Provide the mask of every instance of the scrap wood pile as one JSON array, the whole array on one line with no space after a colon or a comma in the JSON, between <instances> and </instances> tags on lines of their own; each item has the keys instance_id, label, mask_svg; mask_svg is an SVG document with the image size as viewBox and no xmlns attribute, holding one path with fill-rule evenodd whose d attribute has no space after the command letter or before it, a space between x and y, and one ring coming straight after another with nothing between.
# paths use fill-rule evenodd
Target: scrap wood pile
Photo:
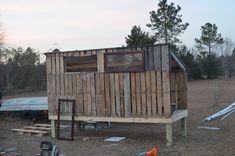
<instances>
[{"instance_id":1,"label":"scrap wood pile","mask_svg":"<svg viewBox=\"0 0 235 156\"><path fill-rule=\"evenodd\" d=\"M233 113L234 111L235 113L235 102L233 103L227 107L220 111L206 118L204 121L210 121L214 119L224 115L224 117L220 119L223 120Z\"/></svg>"},{"instance_id":2,"label":"scrap wood pile","mask_svg":"<svg viewBox=\"0 0 235 156\"><path fill-rule=\"evenodd\" d=\"M12 129L12 131L18 134L27 134L31 136L31 135L36 136L42 137L43 136L48 136L50 134L51 130L51 125L47 124L36 124L33 126L24 126L23 128L19 129Z\"/></svg>"},{"instance_id":3,"label":"scrap wood pile","mask_svg":"<svg viewBox=\"0 0 235 156\"><path fill-rule=\"evenodd\" d=\"M14 148L4 148L0 147L0 156L20 156L20 153L18 153L16 148L12 147Z\"/></svg>"}]
</instances>

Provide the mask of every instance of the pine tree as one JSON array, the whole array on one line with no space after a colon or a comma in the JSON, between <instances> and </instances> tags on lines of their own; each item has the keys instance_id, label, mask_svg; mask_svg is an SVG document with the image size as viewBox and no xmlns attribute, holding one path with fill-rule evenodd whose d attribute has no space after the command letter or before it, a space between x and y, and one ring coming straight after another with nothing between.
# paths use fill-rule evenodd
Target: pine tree
<instances>
[{"instance_id":1,"label":"pine tree","mask_svg":"<svg viewBox=\"0 0 235 156\"><path fill-rule=\"evenodd\" d=\"M133 26L131 30L131 34L126 37L125 36L126 43L128 47L141 46L146 45L150 45L154 44L156 40L155 39L155 38L150 36L148 33L141 30L140 26L135 26L137 25Z\"/></svg>"},{"instance_id":2,"label":"pine tree","mask_svg":"<svg viewBox=\"0 0 235 156\"><path fill-rule=\"evenodd\" d=\"M212 49L215 45L222 44L223 42L223 38L222 38L220 33L216 32L218 31L218 27L215 24L207 23L201 27L201 35L199 39L196 38L195 41L197 44L198 49L201 50L208 49L209 54L211 54L212 50Z\"/></svg>"},{"instance_id":3,"label":"pine tree","mask_svg":"<svg viewBox=\"0 0 235 156\"><path fill-rule=\"evenodd\" d=\"M173 45L177 43L180 43L180 40L178 38L187 28L189 25L189 23L183 23L182 19L182 15L179 14L181 8L178 4L176 7L174 3L167 4L167 0L160 0L157 11L151 11L150 14L150 19L151 23L146 25L149 27L155 32L155 36L156 40L160 43L168 43Z\"/></svg>"}]
</instances>

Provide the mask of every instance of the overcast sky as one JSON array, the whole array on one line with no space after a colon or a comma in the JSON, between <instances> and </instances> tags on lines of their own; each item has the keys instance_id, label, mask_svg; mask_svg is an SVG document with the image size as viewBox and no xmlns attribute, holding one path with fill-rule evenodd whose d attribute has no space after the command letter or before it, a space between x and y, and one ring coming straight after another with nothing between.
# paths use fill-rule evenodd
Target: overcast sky
<instances>
[{"instance_id":1,"label":"overcast sky","mask_svg":"<svg viewBox=\"0 0 235 156\"><path fill-rule=\"evenodd\" d=\"M107 47L115 47L125 45L125 36L130 33L130 30L133 25L139 25L145 30L151 32L145 25L149 22L149 12L152 10L157 10L157 0L68 0L0 0L0 21L2 22L2 26L6 34L6 43L12 46L21 46L25 48L30 46L42 52L48 51L49 49L58 48L62 50L76 50ZM179 4L182 8L181 13L183 16L183 21L191 24L182 37L182 42L190 47L194 45L194 38L200 36L200 27L207 22L215 23L218 27L218 31L222 34L223 37L229 37L235 41L235 0L175 0L174 3Z\"/></svg>"}]
</instances>

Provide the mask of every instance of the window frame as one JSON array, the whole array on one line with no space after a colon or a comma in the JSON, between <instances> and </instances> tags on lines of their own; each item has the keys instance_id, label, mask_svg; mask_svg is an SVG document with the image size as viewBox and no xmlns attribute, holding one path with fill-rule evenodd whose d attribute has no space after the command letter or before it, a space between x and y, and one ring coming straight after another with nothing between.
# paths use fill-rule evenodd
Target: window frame
<instances>
[{"instance_id":1,"label":"window frame","mask_svg":"<svg viewBox=\"0 0 235 156\"><path fill-rule=\"evenodd\" d=\"M98 60L97 55L90 55L86 56L65 56L63 57L64 65L64 73L75 73L86 72L84 73L91 72L98 72L98 65L97 64ZM94 70L90 70L84 71L80 70L82 71L69 71L67 70L68 66L68 60L65 59L71 58L75 58L73 59L80 58L78 59L86 58L90 57L93 57L96 58L96 69Z\"/></svg>"},{"instance_id":2,"label":"window frame","mask_svg":"<svg viewBox=\"0 0 235 156\"><path fill-rule=\"evenodd\" d=\"M141 72L145 71L145 58L144 51L140 50L142 51L124 51L112 52L108 52L104 53L104 72L107 73L114 73L129 72ZM142 63L141 61L142 68L138 68L122 69L107 69L107 56L112 55L125 55L127 54L141 54L142 59Z\"/></svg>"}]
</instances>

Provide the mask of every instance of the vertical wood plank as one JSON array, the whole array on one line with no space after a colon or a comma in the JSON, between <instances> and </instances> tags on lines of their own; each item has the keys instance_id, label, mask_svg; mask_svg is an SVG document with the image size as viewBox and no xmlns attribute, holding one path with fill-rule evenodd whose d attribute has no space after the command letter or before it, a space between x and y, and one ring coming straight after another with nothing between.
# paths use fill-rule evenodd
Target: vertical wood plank
<instances>
[{"instance_id":1,"label":"vertical wood plank","mask_svg":"<svg viewBox=\"0 0 235 156\"><path fill-rule=\"evenodd\" d=\"M78 51L74 51L74 56L80 56L80 52Z\"/></svg>"},{"instance_id":2,"label":"vertical wood plank","mask_svg":"<svg viewBox=\"0 0 235 156\"><path fill-rule=\"evenodd\" d=\"M103 50L101 50L97 52L97 64L98 72L104 72L104 52L106 51Z\"/></svg>"},{"instance_id":3,"label":"vertical wood plank","mask_svg":"<svg viewBox=\"0 0 235 156\"><path fill-rule=\"evenodd\" d=\"M69 77L68 79L69 75L67 74L65 74L64 77L64 83L65 95L68 96L69 94Z\"/></svg>"},{"instance_id":4,"label":"vertical wood plank","mask_svg":"<svg viewBox=\"0 0 235 156\"><path fill-rule=\"evenodd\" d=\"M180 110L182 102L181 100L182 98L181 99L182 95L182 87L181 83L180 74L179 72L174 73L176 74L176 78L177 88L178 86L177 91L177 97L178 95L177 100L178 107Z\"/></svg>"},{"instance_id":5,"label":"vertical wood plank","mask_svg":"<svg viewBox=\"0 0 235 156\"><path fill-rule=\"evenodd\" d=\"M58 105L56 98L57 100L56 89L56 77L54 73L52 76L52 91L51 89L52 93L52 110L53 114L56 114L57 113L56 109L57 111L57 103Z\"/></svg>"},{"instance_id":6,"label":"vertical wood plank","mask_svg":"<svg viewBox=\"0 0 235 156\"><path fill-rule=\"evenodd\" d=\"M148 49L148 66L149 70L153 70L154 68L154 47L153 46L149 46Z\"/></svg>"},{"instance_id":7,"label":"vertical wood plank","mask_svg":"<svg viewBox=\"0 0 235 156\"><path fill-rule=\"evenodd\" d=\"M170 69L170 58L169 54L168 45L162 45L161 48L161 53L162 59L161 57L162 61L161 59L162 63L162 71L164 72L165 71L169 71Z\"/></svg>"},{"instance_id":8,"label":"vertical wood plank","mask_svg":"<svg viewBox=\"0 0 235 156\"><path fill-rule=\"evenodd\" d=\"M72 95L75 96L76 96L77 84L76 78L77 74L73 74L71 75L72 77L72 82L73 80L72 86L73 84L72 91ZM76 102L76 101L75 100L75 102Z\"/></svg>"},{"instance_id":9,"label":"vertical wood plank","mask_svg":"<svg viewBox=\"0 0 235 156\"><path fill-rule=\"evenodd\" d=\"M46 57L46 70L47 74L52 74L52 55L51 54L47 54Z\"/></svg>"},{"instance_id":10,"label":"vertical wood plank","mask_svg":"<svg viewBox=\"0 0 235 156\"><path fill-rule=\"evenodd\" d=\"M146 47L143 48L144 53L144 57L145 61L144 59L145 63L145 70L149 70L148 57L149 59L148 52L148 48Z\"/></svg>"},{"instance_id":11,"label":"vertical wood plank","mask_svg":"<svg viewBox=\"0 0 235 156\"><path fill-rule=\"evenodd\" d=\"M86 50L88 51L85 51L84 55L85 53L85 56L91 56L92 52L90 50Z\"/></svg>"},{"instance_id":12,"label":"vertical wood plank","mask_svg":"<svg viewBox=\"0 0 235 156\"><path fill-rule=\"evenodd\" d=\"M52 92L51 94L52 90L52 75L47 75L47 88L48 102L48 114L51 115L53 114L52 109L52 104L53 106L52 101Z\"/></svg>"},{"instance_id":13,"label":"vertical wood plank","mask_svg":"<svg viewBox=\"0 0 235 156\"><path fill-rule=\"evenodd\" d=\"M104 78L104 73L100 73L99 75L100 77L99 81L100 79L100 92L101 106L101 116L105 116L105 93Z\"/></svg>"},{"instance_id":14,"label":"vertical wood plank","mask_svg":"<svg viewBox=\"0 0 235 156\"><path fill-rule=\"evenodd\" d=\"M154 61L154 70L161 71L161 46L154 46L154 57L153 55Z\"/></svg>"},{"instance_id":15,"label":"vertical wood plank","mask_svg":"<svg viewBox=\"0 0 235 156\"><path fill-rule=\"evenodd\" d=\"M52 53L51 55L52 59L51 57L51 62L52 72L51 70L52 74L52 88L51 92L52 96L52 110L51 110L53 114L55 114L56 108L55 108L57 104L56 99L56 87L55 89L56 85L56 81L55 76L56 70L55 72L56 67L55 60L55 53Z\"/></svg>"},{"instance_id":16,"label":"vertical wood plank","mask_svg":"<svg viewBox=\"0 0 235 156\"><path fill-rule=\"evenodd\" d=\"M111 113L111 109L110 94L110 75L109 74L105 74L105 105L106 103L105 108L105 116L106 116L110 117L111 115L110 111Z\"/></svg>"},{"instance_id":17,"label":"vertical wood plank","mask_svg":"<svg viewBox=\"0 0 235 156\"><path fill-rule=\"evenodd\" d=\"M136 73L136 98L137 112L137 116L140 117L142 116L142 109L141 94L141 78L140 73Z\"/></svg>"},{"instance_id":18,"label":"vertical wood plank","mask_svg":"<svg viewBox=\"0 0 235 156\"><path fill-rule=\"evenodd\" d=\"M55 73L58 74L60 73L60 53L55 53L56 67L56 69Z\"/></svg>"},{"instance_id":19,"label":"vertical wood plank","mask_svg":"<svg viewBox=\"0 0 235 156\"><path fill-rule=\"evenodd\" d=\"M147 112L146 97L146 87L145 84L146 86L145 82L146 84L145 77L145 73L141 73L141 96L142 110L142 116L145 117Z\"/></svg>"},{"instance_id":20,"label":"vertical wood plank","mask_svg":"<svg viewBox=\"0 0 235 156\"><path fill-rule=\"evenodd\" d=\"M120 112L120 91L119 87L120 89L119 84L119 78L118 74L114 74L115 82L115 96L116 110L116 116L119 117L120 117L121 113Z\"/></svg>"},{"instance_id":21,"label":"vertical wood plank","mask_svg":"<svg viewBox=\"0 0 235 156\"><path fill-rule=\"evenodd\" d=\"M56 72L56 62L55 53L51 53L51 70L52 74L55 74Z\"/></svg>"},{"instance_id":22,"label":"vertical wood plank","mask_svg":"<svg viewBox=\"0 0 235 156\"><path fill-rule=\"evenodd\" d=\"M70 99L73 94L73 83L72 74L68 74L68 81L69 87L68 85L69 89L68 96L70 96Z\"/></svg>"},{"instance_id":23,"label":"vertical wood plank","mask_svg":"<svg viewBox=\"0 0 235 156\"><path fill-rule=\"evenodd\" d=\"M182 72L183 76L183 90L184 90L183 94L184 100L183 99L184 109L187 109L187 100L188 102L187 93L187 81L188 83L187 77L187 73L186 72Z\"/></svg>"},{"instance_id":24,"label":"vertical wood plank","mask_svg":"<svg viewBox=\"0 0 235 156\"><path fill-rule=\"evenodd\" d=\"M136 93L137 93L136 90L136 80L135 75L137 74L133 73L130 73L131 77L131 110L132 116L135 116L137 112L137 107L136 104L137 106L136 96L137 98Z\"/></svg>"},{"instance_id":25,"label":"vertical wood plank","mask_svg":"<svg viewBox=\"0 0 235 156\"><path fill-rule=\"evenodd\" d=\"M125 113L125 117L130 117L131 115L131 110L130 95L130 73L125 73L124 76L124 82L123 80L124 84L124 105Z\"/></svg>"},{"instance_id":26,"label":"vertical wood plank","mask_svg":"<svg viewBox=\"0 0 235 156\"><path fill-rule=\"evenodd\" d=\"M177 87L175 80L175 72L171 72L170 75L170 82L171 88L170 86L171 90L170 92L171 94L171 100L172 104L175 103L176 105L176 99L175 101L176 97L175 94L176 96L176 87L177 89L176 85Z\"/></svg>"},{"instance_id":27,"label":"vertical wood plank","mask_svg":"<svg viewBox=\"0 0 235 156\"><path fill-rule=\"evenodd\" d=\"M96 106L95 104L96 108L96 115L99 116L100 116L100 87L99 83L100 85L99 80L99 74L97 73L95 73L95 102Z\"/></svg>"},{"instance_id":28,"label":"vertical wood plank","mask_svg":"<svg viewBox=\"0 0 235 156\"><path fill-rule=\"evenodd\" d=\"M119 82L120 96L120 107L121 117L124 117L124 112L125 114L124 109L124 84L123 80L124 82L124 77L123 73L119 73Z\"/></svg>"},{"instance_id":29,"label":"vertical wood plank","mask_svg":"<svg viewBox=\"0 0 235 156\"><path fill-rule=\"evenodd\" d=\"M64 72L64 57L63 53L60 53L59 60L60 58L60 73L63 74Z\"/></svg>"},{"instance_id":30,"label":"vertical wood plank","mask_svg":"<svg viewBox=\"0 0 235 156\"><path fill-rule=\"evenodd\" d=\"M155 116L156 116L157 112L157 100L156 89L157 85L156 80L156 73L155 71L151 71L150 75L151 73L151 99L152 103L151 101L152 106L151 104L152 108L152 115Z\"/></svg>"},{"instance_id":31,"label":"vertical wood plank","mask_svg":"<svg viewBox=\"0 0 235 156\"><path fill-rule=\"evenodd\" d=\"M87 85L86 83L87 87L87 115L90 116L91 116L92 109L91 106L92 108L91 103L91 98L92 100L91 93L91 82L90 73L88 73L86 77L87 81L86 79Z\"/></svg>"},{"instance_id":32,"label":"vertical wood plank","mask_svg":"<svg viewBox=\"0 0 235 156\"><path fill-rule=\"evenodd\" d=\"M92 52L92 55L97 55L97 50L92 50L91 54Z\"/></svg>"},{"instance_id":33,"label":"vertical wood plank","mask_svg":"<svg viewBox=\"0 0 235 156\"><path fill-rule=\"evenodd\" d=\"M87 75L86 74L82 74L82 81L83 85L82 83L83 87L83 97L84 99L83 106L84 104L83 109L83 113L84 111L83 115L87 116L88 114L88 101L87 86Z\"/></svg>"},{"instance_id":34,"label":"vertical wood plank","mask_svg":"<svg viewBox=\"0 0 235 156\"><path fill-rule=\"evenodd\" d=\"M162 72L163 91L163 95L164 111L164 116L166 117L170 117L171 113L171 104L170 89L170 77L169 72Z\"/></svg>"},{"instance_id":35,"label":"vertical wood plank","mask_svg":"<svg viewBox=\"0 0 235 156\"><path fill-rule=\"evenodd\" d=\"M115 93L116 95L115 90L115 83L114 74L110 74L110 96L111 100L110 98L111 104L111 116L114 117L116 116L116 112L115 97Z\"/></svg>"},{"instance_id":36,"label":"vertical wood plank","mask_svg":"<svg viewBox=\"0 0 235 156\"><path fill-rule=\"evenodd\" d=\"M64 75L62 73L60 76L60 87L61 85L60 91L60 95L63 96L65 95L64 80Z\"/></svg>"},{"instance_id":37,"label":"vertical wood plank","mask_svg":"<svg viewBox=\"0 0 235 156\"><path fill-rule=\"evenodd\" d=\"M148 71L145 73L146 79L145 78L146 88L146 95L147 109L147 116L151 116L152 114L152 104L151 101L152 103L151 98L152 100L151 91L151 83L150 85L151 82L150 71Z\"/></svg>"},{"instance_id":38,"label":"vertical wood plank","mask_svg":"<svg viewBox=\"0 0 235 156\"><path fill-rule=\"evenodd\" d=\"M61 53L61 59L63 59L63 62L61 61L62 62L61 65L63 64L63 69L62 67L63 71L63 72L61 70L61 74L62 73L66 73L66 68L65 70L66 66L66 62L64 61L64 57L65 59L68 55L68 53Z\"/></svg>"},{"instance_id":39,"label":"vertical wood plank","mask_svg":"<svg viewBox=\"0 0 235 156\"><path fill-rule=\"evenodd\" d=\"M68 52L67 51L67 56L74 56L74 52L72 51Z\"/></svg>"},{"instance_id":40,"label":"vertical wood plank","mask_svg":"<svg viewBox=\"0 0 235 156\"><path fill-rule=\"evenodd\" d=\"M96 112L97 116L101 116L101 100L100 85L100 78L99 73L96 73L95 76L95 81L96 89L95 87L96 93L94 94L96 94L95 98L97 99L95 100L96 102Z\"/></svg>"},{"instance_id":41,"label":"vertical wood plank","mask_svg":"<svg viewBox=\"0 0 235 156\"><path fill-rule=\"evenodd\" d=\"M90 79L91 77L91 107L92 111L91 109L92 113L91 115L94 116L96 116L96 102L95 95L96 97L95 92L95 74L93 73L89 74L91 75Z\"/></svg>"},{"instance_id":42,"label":"vertical wood plank","mask_svg":"<svg viewBox=\"0 0 235 156\"><path fill-rule=\"evenodd\" d=\"M85 56L85 52L83 51L78 52L80 53L80 56Z\"/></svg>"},{"instance_id":43,"label":"vertical wood plank","mask_svg":"<svg viewBox=\"0 0 235 156\"><path fill-rule=\"evenodd\" d=\"M157 71L157 99L158 111L158 115L161 116L162 116L163 102L162 87L162 80L161 71Z\"/></svg>"},{"instance_id":44,"label":"vertical wood plank","mask_svg":"<svg viewBox=\"0 0 235 156\"><path fill-rule=\"evenodd\" d=\"M83 98L82 83L82 78L81 74L78 74L77 77L77 102L76 102L77 104L76 111L78 114L79 115L83 115Z\"/></svg>"}]
</instances>

